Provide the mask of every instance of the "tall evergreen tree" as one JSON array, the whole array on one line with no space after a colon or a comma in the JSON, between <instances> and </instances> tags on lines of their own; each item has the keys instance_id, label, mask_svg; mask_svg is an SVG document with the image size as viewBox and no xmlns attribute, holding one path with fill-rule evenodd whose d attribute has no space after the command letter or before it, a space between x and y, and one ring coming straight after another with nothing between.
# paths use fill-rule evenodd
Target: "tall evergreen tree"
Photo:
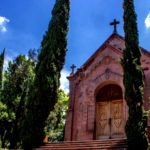
<instances>
[{"instance_id":1,"label":"tall evergreen tree","mask_svg":"<svg viewBox=\"0 0 150 150\"><path fill-rule=\"evenodd\" d=\"M2 53L0 55L0 88L2 88L2 81L3 71L4 61L5 49L4 49Z\"/></svg>"},{"instance_id":2,"label":"tall evergreen tree","mask_svg":"<svg viewBox=\"0 0 150 150\"><path fill-rule=\"evenodd\" d=\"M21 128L22 120L24 120L24 114L25 106L28 96L28 91L34 80L34 70L35 66L31 60L26 58L24 55L18 55L14 60L9 62L7 70L5 70L4 74L3 87L0 93L0 110L1 114L0 121L0 136L2 143L2 148L8 148L9 145L11 149L12 148L17 148L21 145L20 138L20 133L19 135Z\"/></svg>"},{"instance_id":3,"label":"tall evergreen tree","mask_svg":"<svg viewBox=\"0 0 150 150\"><path fill-rule=\"evenodd\" d=\"M67 42L66 38L68 29L69 11L69 4L70 4L69 0L56 0L55 6L54 7L52 11L52 17L48 27L48 30L45 35L41 44L41 51L39 55L39 59L36 68L36 73L34 89L32 89L32 92L29 104L29 110L27 114L27 120L25 123L25 128L26 128L24 136L24 148L29 150L33 147L37 147L43 143L44 136L44 128L46 124L46 120L51 110L53 110L54 106L57 101L57 95L59 86L60 72L64 65L66 52Z\"/></svg>"},{"instance_id":4,"label":"tall evergreen tree","mask_svg":"<svg viewBox=\"0 0 150 150\"><path fill-rule=\"evenodd\" d=\"M2 53L0 55L0 148L4 147L5 145L5 134L6 136L5 131L5 127L4 125L6 119L7 121L8 115L7 111L7 107L2 101L2 95L1 97L2 90L3 76L3 70L4 62L5 48Z\"/></svg>"},{"instance_id":5,"label":"tall evergreen tree","mask_svg":"<svg viewBox=\"0 0 150 150\"><path fill-rule=\"evenodd\" d=\"M11 111L11 113L14 113L15 117L12 121L11 119L12 124L11 125L10 136L9 140L10 144L9 148L11 149L20 148L21 144L20 139L20 134L22 121L24 120L24 115L26 106L26 102L28 98L28 95L30 87L31 87L34 80L34 71L35 67L33 62L31 59L27 59L26 56L22 55L20 55L16 57L16 59L12 61L14 62L9 62L9 66L7 71L5 73L5 77L3 93L2 93L4 98L3 99L5 100L3 100L6 104L8 108L8 111Z\"/></svg>"},{"instance_id":6,"label":"tall evergreen tree","mask_svg":"<svg viewBox=\"0 0 150 150\"><path fill-rule=\"evenodd\" d=\"M141 59L141 51L139 47L138 33L137 24L137 19L134 6L134 0L124 0L124 21L125 41L125 45L126 47L124 51L124 54L122 62L124 70L124 78L125 94L125 98L128 106L128 110L129 116L125 128L127 137L128 147L129 150L147 150L148 144L146 133L147 121L147 117L144 112L143 107L143 95L144 91L143 72L141 66L140 57Z\"/></svg>"}]
</instances>

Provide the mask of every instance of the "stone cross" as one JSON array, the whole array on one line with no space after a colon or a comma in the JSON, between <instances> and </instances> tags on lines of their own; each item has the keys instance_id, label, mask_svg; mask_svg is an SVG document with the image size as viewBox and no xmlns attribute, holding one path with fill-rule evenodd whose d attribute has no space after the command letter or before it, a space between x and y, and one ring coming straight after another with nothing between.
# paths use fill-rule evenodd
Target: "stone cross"
<instances>
[{"instance_id":1,"label":"stone cross","mask_svg":"<svg viewBox=\"0 0 150 150\"><path fill-rule=\"evenodd\" d=\"M73 63L72 66L70 68L72 69L71 74L75 74L74 73L76 67Z\"/></svg>"},{"instance_id":2,"label":"stone cross","mask_svg":"<svg viewBox=\"0 0 150 150\"><path fill-rule=\"evenodd\" d=\"M117 26L120 22L115 19L114 18L113 22L110 23L111 26L114 26L114 30L113 33L117 33Z\"/></svg>"}]
</instances>

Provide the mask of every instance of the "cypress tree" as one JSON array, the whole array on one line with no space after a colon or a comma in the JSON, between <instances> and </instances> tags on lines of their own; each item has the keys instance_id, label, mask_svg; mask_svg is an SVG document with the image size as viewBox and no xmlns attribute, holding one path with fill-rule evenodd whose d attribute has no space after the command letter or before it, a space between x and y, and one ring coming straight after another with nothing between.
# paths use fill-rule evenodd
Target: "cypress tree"
<instances>
[{"instance_id":1,"label":"cypress tree","mask_svg":"<svg viewBox=\"0 0 150 150\"><path fill-rule=\"evenodd\" d=\"M24 148L29 150L30 149L34 147L36 147L42 144L43 144L43 140L45 135L44 132L44 128L46 124L46 120L51 110L52 111L54 107L54 106L57 101L57 96L59 85L60 73L63 67L65 60L66 50L67 44L67 40L66 38L68 30L69 13L70 7L70 1L68 0L56 0L56 2L52 11L52 17L48 27L48 30L43 38L42 42L41 43L41 50L39 56L37 65L35 70L36 74L34 88L31 94L32 94L29 104L28 108L29 110L27 113L27 120L25 123Z\"/></svg>"},{"instance_id":2,"label":"cypress tree","mask_svg":"<svg viewBox=\"0 0 150 150\"><path fill-rule=\"evenodd\" d=\"M3 72L4 61L5 49L4 49L2 53L0 55L0 90L2 88L2 84Z\"/></svg>"},{"instance_id":3,"label":"cypress tree","mask_svg":"<svg viewBox=\"0 0 150 150\"><path fill-rule=\"evenodd\" d=\"M141 51L139 47L138 31L137 26L137 17L135 11L134 4L134 0L124 0L124 21L125 41L125 48L122 62L124 70L124 79L125 93L125 97L128 107L128 112L129 116L126 125L125 129L127 137L128 147L129 150L147 150L148 146L148 142L146 134L147 121L147 117L145 111L144 113L143 104L144 83L143 80L143 71L141 67L141 63L140 61L141 55Z\"/></svg>"}]
</instances>

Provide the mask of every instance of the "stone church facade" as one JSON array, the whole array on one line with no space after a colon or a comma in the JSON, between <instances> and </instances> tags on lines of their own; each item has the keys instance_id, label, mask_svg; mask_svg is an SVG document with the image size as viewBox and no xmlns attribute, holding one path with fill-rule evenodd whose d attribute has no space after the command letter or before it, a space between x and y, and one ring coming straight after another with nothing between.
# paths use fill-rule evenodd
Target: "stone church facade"
<instances>
[{"instance_id":1,"label":"stone church facade","mask_svg":"<svg viewBox=\"0 0 150 150\"><path fill-rule=\"evenodd\" d=\"M123 69L120 63L123 55L123 50L125 47L125 42L123 37L116 33L113 33L91 57L87 60L83 66L74 73L73 71L68 78L70 83L70 100L69 109L67 113L66 123L65 130L65 140L70 141L90 140L109 139L124 138L126 137L124 129L125 125L128 115L128 109L124 97L123 73ZM145 100L144 104L145 110L149 110L150 108L150 53L141 47L142 53L141 61L144 72L145 87L144 90L144 96ZM148 125L150 125L150 119L148 119Z\"/></svg>"}]
</instances>

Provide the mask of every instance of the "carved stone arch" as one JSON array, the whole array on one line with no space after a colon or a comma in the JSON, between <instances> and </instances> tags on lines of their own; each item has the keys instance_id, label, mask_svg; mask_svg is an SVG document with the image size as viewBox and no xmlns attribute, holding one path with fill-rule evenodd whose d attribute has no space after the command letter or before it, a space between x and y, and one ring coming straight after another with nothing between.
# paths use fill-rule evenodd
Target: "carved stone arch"
<instances>
[{"instance_id":1,"label":"carved stone arch","mask_svg":"<svg viewBox=\"0 0 150 150\"><path fill-rule=\"evenodd\" d=\"M100 89L101 90L97 93L96 98L97 103L98 101L113 100L118 100L123 99L122 92L121 86L120 88L118 85L113 84L110 84L106 85Z\"/></svg>"},{"instance_id":2,"label":"carved stone arch","mask_svg":"<svg viewBox=\"0 0 150 150\"><path fill-rule=\"evenodd\" d=\"M98 93L102 88L107 86L110 85L115 85L121 88L121 92L124 92L122 90L122 85L119 85L116 81L110 80L106 80L108 81L105 81L99 84L95 89L94 96L96 101L96 97ZM122 93L122 94L123 94L124 93Z\"/></svg>"},{"instance_id":3,"label":"carved stone arch","mask_svg":"<svg viewBox=\"0 0 150 150\"><path fill-rule=\"evenodd\" d=\"M98 75L94 78L91 80L92 85L95 85L95 87L99 87L99 84L101 86L105 84L107 84L111 83L109 84L113 83L120 86L120 84L122 84L123 79L123 75L113 71L111 69L107 68L106 68L104 72L102 74Z\"/></svg>"}]
</instances>

